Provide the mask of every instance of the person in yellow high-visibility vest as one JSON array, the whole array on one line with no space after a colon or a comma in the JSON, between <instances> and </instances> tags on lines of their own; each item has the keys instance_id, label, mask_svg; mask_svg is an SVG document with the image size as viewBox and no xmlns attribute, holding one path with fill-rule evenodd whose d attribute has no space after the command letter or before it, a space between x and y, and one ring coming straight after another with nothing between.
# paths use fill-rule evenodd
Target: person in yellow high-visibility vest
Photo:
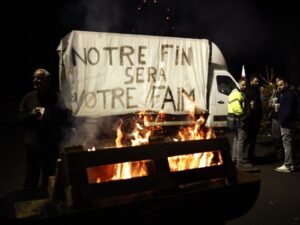
<instances>
[{"instance_id":1,"label":"person in yellow high-visibility vest","mask_svg":"<svg viewBox=\"0 0 300 225\"><path fill-rule=\"evenodd\" d=\"M249 114L249 104L243 92L245 91L246 87L246 79L239 79L239 89L237 88L233 89L231 93L229 94L228 99L228 127L233 130L234 134L232 150L232 159L234 163L236 163L237 168L241 170L253 169L253 165L248 161L246 160L247 154L246 150L247 140L247 118Z\"/></svg>"}]
</instances>

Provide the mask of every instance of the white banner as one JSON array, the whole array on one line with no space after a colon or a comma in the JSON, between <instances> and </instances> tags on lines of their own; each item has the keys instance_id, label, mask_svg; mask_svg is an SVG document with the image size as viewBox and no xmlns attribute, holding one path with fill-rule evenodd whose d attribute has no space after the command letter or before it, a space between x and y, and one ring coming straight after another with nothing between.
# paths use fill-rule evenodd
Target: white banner
<instances>
[{"instance_id":1,"label":"white banner","mask_svg":"<svg viewBox=\"0 0 300 225\"><path fill-rule=\"evenodd\" d=\"M77 31L73 31L62 39L58 49L60 57L60 89L67 104L72 110L76 116L98 117L112 115L117 115L137 112L142 110L161 111L172 114L185 114L190 110L191 104L195 102L196 108L207 110L206 101L209 48L208 40L154 36L108 33Z\"/></svg>"}]
</instances>

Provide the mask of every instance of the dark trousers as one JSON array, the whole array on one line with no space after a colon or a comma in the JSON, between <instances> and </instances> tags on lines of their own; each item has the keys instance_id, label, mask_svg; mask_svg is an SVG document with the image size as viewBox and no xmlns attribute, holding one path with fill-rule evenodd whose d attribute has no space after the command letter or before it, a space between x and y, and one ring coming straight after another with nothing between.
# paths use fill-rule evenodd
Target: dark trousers
<instances>
[{"instance_id":1,"label":"dark trousers","mask_svg":"<svg viewBox=\"0 0 300 225\"><path fill-rule=\"evenodd\" d=\"M284 158L284 150L282 140L282 138L274 138L273 141L273 145L275 152L275 156L276 160L278 160L282 161Z\"/></svg>"},{"instance_id":2,"label":"dark trousers","mask_svg":"<svg viewBox=\"0 0 300 225\"><path fill-rule=\"evenodd\" d=\"M56 167L56 163L58 156L58 148L56 147L49 147L41 149L42 148L35 148L25 147L26 155L25 154L26 160L25 177L24 184L24 188L35 188L39 187L40 179L41 176L42 187L46 187L48 183L49 176L53 176L55 173Z\"/></svg>"},{"instance_id":3,"label":"dark trousers","mask_svg":"<svg viewBox=\"0 0 300 225\"><path fill-rule=\"evenodd\" d=\"M283 161L284 157L284 150L282 141L281 130L280 125L277 119L273 118L272 121L272 126L271 128L273 140L273 146L275 153L275 159L281 161Z\"/></svg>"},{"instance_id":4,"label":"dark trousers","mask_svg":"<svg viewBox=\"0 0 300 225\"><path fill-rule=\"evenodd\" d=\"M260 120L256 121L253 121L249 122L248 130L247 134L248 142L247 150L248 154L247 159L248 160L252 161L255 160L256 156L255 151L256 153L256 146L257 136L259 131L260 125Z\"/></svg>"}]
</instances>

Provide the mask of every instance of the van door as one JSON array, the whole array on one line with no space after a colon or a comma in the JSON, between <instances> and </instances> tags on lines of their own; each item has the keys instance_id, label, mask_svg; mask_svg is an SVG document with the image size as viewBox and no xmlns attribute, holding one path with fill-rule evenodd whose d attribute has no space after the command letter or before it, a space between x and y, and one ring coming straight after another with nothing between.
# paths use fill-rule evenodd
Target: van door
<instances>
[{"instance_id":1,"label":"van door","mask_svg":"<svg viewBox=\"0 0 300 225\"><path fill-rule=\"evenodd\" d=\"M232 90L233 89L239 86L238 85L238 84L235 80L231 74L226 71L214 71L213 76L212 85L210 93L210 97L209 102L210 103L209 110L210 115L208 121L207 120L208 126L215 127L226 127L227 123L228 101L228 96Z\"/></svg>"}]
</instances>

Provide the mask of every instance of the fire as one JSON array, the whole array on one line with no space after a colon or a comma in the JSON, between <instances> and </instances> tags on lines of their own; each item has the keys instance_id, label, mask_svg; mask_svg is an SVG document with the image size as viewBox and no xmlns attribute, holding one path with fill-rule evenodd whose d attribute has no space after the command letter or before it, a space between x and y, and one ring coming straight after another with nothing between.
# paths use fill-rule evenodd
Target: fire
<instances>
[{"instance_id":1,"label":"fire","mask_svg":"<svg viewBox=\"0 0 300 225\"><path fill-rule=\"evenodd\" d=\"M223 164L221 155L219 151L215 151L211 152L207 152L199 153L184 155L169 157L168 156L169 167L171 172L180 171L199 168L207 167L212 166L219 165Z\"/></svg>"},{"instance_id":2,"label":"fire","mask_svg":"<svg viewBox=\"0 0 300 225\"><path fill-rule=\"evenodd\" d=\"M116 130L117 132L117 136L115 140L116 146L117 147L122 147L130 145L131 146L135 146L149 144L149 140L152 135L153 137L153 133L163 128L157 126L153 127L147 126L145 126L153 121L161 122L164 117L164 112L159 112L155 119L150 114L145 111L142 111L138 113L138 114L132 121L131 119L125 127L124 122L122 119L120 120Z\"/></svg>"},{"instance_id":3,"label":"fire","mask_svg":"<svg viewBox=\"0 0 300 225\"><path fill-rule=\"evenodd\" d=\"M186 127L182 127L178 132L178 136L180 140L180 141L195 140L209 139L216 138L216 135L213 129L205 127L205 123L206 121L203 115L200 115L200 117L193 125Z\"/></svg>"},{"instance_id":4,"label":"fire","mask_svg":"<svg viewBox=\"0 0 300 225\"><path fill-rule=\"evenodd\" d=\"M137 161L120 163L114 164L104 165L93 167L87 168L88 180L89 183L101 183L116 180L121 180L145 176L149 175L151 170L153 170L153 166L151 161L149 160L140 160L142 161Z\"/></svg>"},{"instance_id":5,"label":"fire","mask_svg":"<svg viewBox=\"0 0 300 225\"><path fill-rule=\"evenodd\" d=\"M118 124L116 131L116 137L115 141L116 147L135 146L149 144L150 138L154 135L162 135L163 126L168 125L169 122L165 122L166 115L163 111L154 116L142 110L133 120L125 120L121 119ZM88 178L90 183L99 183L114 180L131 179L129 178L145 176L149 175L149 165L153 162L149 160L140 160L142 161L126 162L109 165L105 165L94 167L88 169ZM171 172L214 166L223 164L223 162L220 151L214 151L183 155L168 157L169 168ZM205 115L202 113L197 120L195 113L195 105L191 103L191 110L187 120L184 125L188 126L181 126L178 131L176 136L169 140L178 141L200 140L215 138L217 137L213 129L205 127L206 120Z\"/></svg>"},{"instance_id":6,"label":"fire","mask_svg":"<svg viewBox=\"0 0 300 225\"><path fill-rule=\"evenodd\" d=\"M207 167L216 165L220 165L223 163L221 155L219 151L213 151L211 152L205 152L178 156L168 157L169 167L171 172L199 168ZM216 138L216 135L213 129L205 127L205 123L206 121L203 115L200 116L193 125L187 127L183 127L179 130L178 134L180 141L197 140ZM193 118L195 118L194 113L189 114Z\"/></svg>"}]
</instances>

